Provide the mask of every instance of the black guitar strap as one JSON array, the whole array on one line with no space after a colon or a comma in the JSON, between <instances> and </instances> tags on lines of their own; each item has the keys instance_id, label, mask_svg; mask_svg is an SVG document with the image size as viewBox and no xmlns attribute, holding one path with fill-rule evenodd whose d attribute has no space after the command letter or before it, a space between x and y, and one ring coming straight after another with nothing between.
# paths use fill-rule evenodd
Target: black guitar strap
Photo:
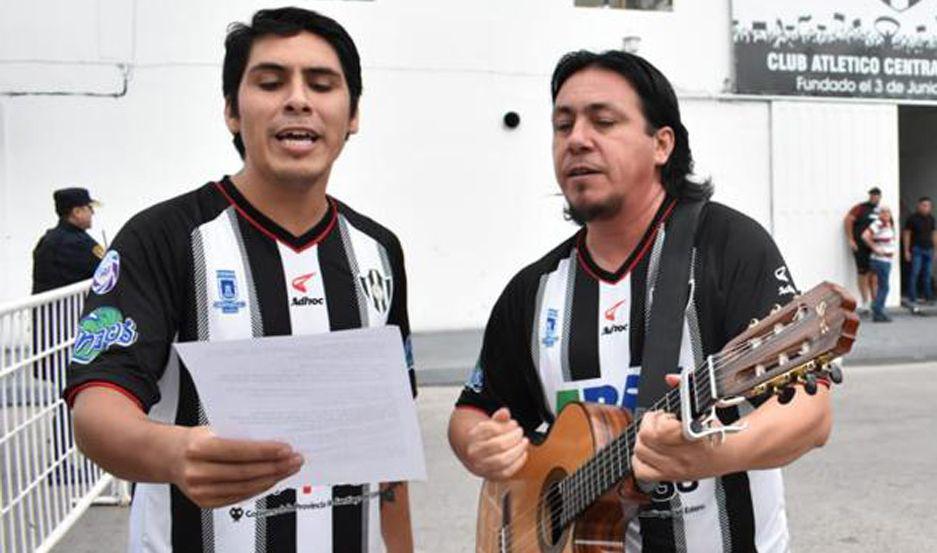
<instances>
[{"instance_id":1,"label":"black guitar strap","mask_svg":"<svg viewBox=\"0 0 937 553\"><path fill-rule=\"evenodd\" d=\"M645 334L638 399L637 416L642 413L667 393L669 389L664 378L665 374L678 372L678 368L686 307L690 298L690 280L693 244L700 213L706 200L682 199L675 207L667 227L655 283L647 283L653 285L650 316Z\"/></svg>"}]
</instances>

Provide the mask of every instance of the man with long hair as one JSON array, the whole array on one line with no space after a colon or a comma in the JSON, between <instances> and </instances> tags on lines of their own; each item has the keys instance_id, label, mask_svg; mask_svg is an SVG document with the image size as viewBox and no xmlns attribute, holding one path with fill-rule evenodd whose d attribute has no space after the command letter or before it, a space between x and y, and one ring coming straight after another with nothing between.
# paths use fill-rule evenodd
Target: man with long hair
<instances>
[{"instance_id":1,"label":"man with long hair","mask_svg":"<svg viewBox=\"0 0 937 553\"><path fill-rule=\"evenodd\" d=\"M449 439L456 454L471 473L494 481L512 477L527 462L530 439L552 422L565 404L572 401L599 402L637 411L640 388L646 384L641 363L648 349L645 332L655 299L676 291L657 289L661 256L677 205L708 198L710 186L692 177L692 155L674 91L664 75L642 57L617 51L598 53L579 51L562 57L551 82L554 171L572 219L583 225L574 235L512 278L491 312L477 366L462 393L450 419ZM789 545L780 467L826 441L831 423L828 390L821 385L815 395L796 393L788 406L771 397L720 410L721 423L743 422L748 427L715 447L707 440L686 440L680 422L666 412L644 413L631 462L638 481L659 482L651 501L626 528L626 551L684 551L785 552ZM689 371L778 304L788 303L796 291L787 267L768 233L753 220L725 206L709 201L701 209L693 241L691 273L694 284L683 322L679 364Z\"/></svg>"}]
</instances>

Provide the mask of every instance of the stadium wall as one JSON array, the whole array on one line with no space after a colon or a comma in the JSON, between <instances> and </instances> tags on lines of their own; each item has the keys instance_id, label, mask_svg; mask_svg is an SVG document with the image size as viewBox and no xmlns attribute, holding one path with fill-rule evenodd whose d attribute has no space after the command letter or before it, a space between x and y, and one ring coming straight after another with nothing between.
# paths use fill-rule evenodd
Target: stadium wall
<instances>
[{"instance_id":1,"label":"stadium wall","mask_svg":"<svg viewBox=\"0 0 937 553\"><path fill-rule=\"evenodd\" d=\"M640 52L661 68L677 87L700 173L711 175L717 186L716 199L747 212L775 234L801 286L826 278L852 285L851 265L841 235L842 214L873 182L885 189L885 202L897 197L897 155L856 157L856 136L879 135L887 150L897 144L895 107L819 102L786 102L779 108L771 98L733 98L722 93L732 76L729 29L729 0L677 0L673 13L574 8L571 0L385 0L363 1L320 0L295 3L333 16L345 24L358 43L364 66L361 131L350 140L332 175L329 192L397 231L407 254L412 325L419 331L483 326L492 303L512 274L576 230L564 220L550 161L549 75L558 57L568 50L621 48L624 36L640 37ZM112 239L122 224L138 210L236 170L240 164L223 123L220 74L225 26L267 4L242 0L194 3L181 0L41 0L0 5L0 183L5 215L0 226L0 300L29 292L32 248L44 229L54 225L51 190L68 185L86 186L103 201L92 234ZM500 121L507 110L521 114L520 127L507 131ZM831 151L826 140L840 141Z\"/></svg>"}]
</instances>

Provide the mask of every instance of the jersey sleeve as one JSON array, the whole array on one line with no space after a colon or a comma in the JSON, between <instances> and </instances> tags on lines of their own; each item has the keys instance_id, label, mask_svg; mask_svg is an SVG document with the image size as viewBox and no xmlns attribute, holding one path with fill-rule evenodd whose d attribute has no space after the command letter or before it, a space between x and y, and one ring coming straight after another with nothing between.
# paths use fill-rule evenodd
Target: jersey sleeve
<instances>
[{"instance_id":1,"label":"jersey sleeve","mask_svg":"<svg viewBox=\"0 0 937 553\"><path fill-rule=\"evenodd\" d=\"M528 432L532 432L542 421L538 402L531 392L531 384L526 376L535 374L530 351L530 306L534 303L519 274L507 287L497 301L491 312L484 334L481 350L477 361L456 403L456 407L466 407L478 409L490 415L503 406L510 406L512 415Z\"/></svg>"},{"instance_id":2,"label":"jersey sleeve","mask_svg":"<svg viewBox=\"0 0 937 553\"><path fill-rule=\"evenodd\" d=\"M411 389L414 399L417 395L417 385L409 319L407 305L407 282L403 251L399 241L394 236L388 248L388 253L394 277L394 286L392 294L392 303L388 315L388 324L398 326L401 333Z\"/></svg>"},{"instance_id":3,"label":"jersey sleeve","mask_svg":"<svg viewBox=\"0 0 937 553\"><path fill-rule=\"evenodd\" d=\"M724 339L727 341L746 330L752 319L762 319L767 316L775 305L785 305L799 293L789 269L775 242L765 229L752 220L746 218L733 230L731 242L726 247L721 279L725 290L732 291L726 295L724 325Z\"/></svg>"},{"instance_id":4,"label":"jersey sleeve","mask_svg":"<svg viewBox=\"0 0 937 553\"><path fill-rule=\"evenodd\" d=\"M158 381L162 375L178 325L177 307L180 283L176 281L171 241L154 219L141 214L133 219L122 229L94 273L92 284L77 331L67 376L67 386L63 396L70 405L80 391L91 386L104 386L114 388L135 400L145 412L159 400Z\"/></svg>"}]
</instances>

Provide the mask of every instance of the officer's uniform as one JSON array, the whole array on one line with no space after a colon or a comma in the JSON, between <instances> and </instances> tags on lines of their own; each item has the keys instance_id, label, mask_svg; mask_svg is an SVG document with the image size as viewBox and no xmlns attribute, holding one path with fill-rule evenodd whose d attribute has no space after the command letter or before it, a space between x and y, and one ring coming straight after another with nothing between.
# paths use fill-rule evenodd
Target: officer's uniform
<instances>
[{"instance_id":1,"label":"officer's uniform","mask_svg":"<svg viewBox=\"0 0 937 553\"><path fill-rule=\"evenodd\" d=\"M33 252L33 294L38 293L68 285L92 277L96 267L104 253L103 248L84 230L70 223L63 217L57 226L48 230L38 243ZM54 195L58 211L95 203L88 194L87 190L79 188L58 190Z\"/></svg>"}]
</instances>

